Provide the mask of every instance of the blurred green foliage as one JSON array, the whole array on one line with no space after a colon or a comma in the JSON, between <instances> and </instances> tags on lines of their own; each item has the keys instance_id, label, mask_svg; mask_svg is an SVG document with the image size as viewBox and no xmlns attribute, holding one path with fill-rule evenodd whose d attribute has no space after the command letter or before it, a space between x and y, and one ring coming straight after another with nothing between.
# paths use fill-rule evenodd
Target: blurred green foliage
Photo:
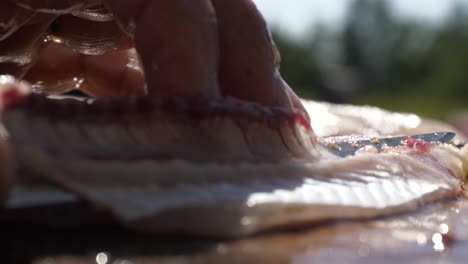
<instances>
[{"instance_id":1,"label":"blurred green foliage","mask_svg":"<svg viewBox=\"0 0 468 264\"><path fill-rule=\"evenodd\" d=\"M300 95L304 97L341 103L368 104L380 106L390 110L412 112L439 119L447 119L451 114L468 107L468 7L456 3L448 17L442 24L431 24L427 22L408 19L404 20L396 15L390 1L384 0L355 0L349 7L346 24L343 30L337 31L323 26L315 27L305 38L293 38L277 30L273 30L273 36L282 55L282 75Z\"/></svg>"}]
</instances>

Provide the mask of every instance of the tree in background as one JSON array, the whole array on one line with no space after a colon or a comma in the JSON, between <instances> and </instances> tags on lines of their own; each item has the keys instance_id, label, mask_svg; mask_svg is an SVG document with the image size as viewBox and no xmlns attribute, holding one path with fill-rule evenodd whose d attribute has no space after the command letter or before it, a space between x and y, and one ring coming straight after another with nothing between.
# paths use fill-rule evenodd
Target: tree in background
<instances>
[{"instance_id":1,"label":"tree in background","mask_svg":"<svg viewBox=\"0 0 468 264\"><path fill-rule=\"evenodd\" d=\"M347 23L343 35L344 59L343 63L347 67L353 68L359 75L362 81L361 85L363 90L376 89L390 89L389 82L392 78L392 68L395 63L396 53L401 43L402 38L401 33L401 28L393 14L389 2L385 0L355 0L350 6L348 12Z\"/></svg>"},{"instance_id":2,"label":"tree in background","mask_svg":"<svg viewBox=\"0 0 468 264\"><path fill-rule=\"evenodd\" d=\"M311 47L306 42L291 38L277 30L273 30L273 37L278 48L281 54L281 73L284 79L297 91L300 96L309 98L314 97L324 98L321 95L323 89L320 77L319 67L316 60L315 55L316 54Z\"/></svg>"},{"instance_id":3,"label":"tree in background","mask_svg":"<svg viewBox=\"0 0 468 264\"><path fill-rule=\"evenodd\" d=\"M450 114L468 106L466 102L468 98L468 36L468 8L464 5L455 5L444 23L433 24L422 21L401 18L395 15L390 0L354 0L349 7L346 24L341 32L322 25L318 26L302 39L293 38L274 30L274 36L283 58L282 73L291 86L299 90L300 95L316 99L342 103L372 104L397 111L417 112L427 116L444 119Z\"/></svg>"}]
</instances>

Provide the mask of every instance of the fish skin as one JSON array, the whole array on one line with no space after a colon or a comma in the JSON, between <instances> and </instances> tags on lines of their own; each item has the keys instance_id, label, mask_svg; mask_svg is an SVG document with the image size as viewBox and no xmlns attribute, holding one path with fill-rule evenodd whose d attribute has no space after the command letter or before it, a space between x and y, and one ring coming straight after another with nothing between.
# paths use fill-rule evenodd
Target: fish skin
<instances>
[{"instance_id":1,"label":"fish skin","mask_svg":"<svg viewBox=\"0 0 468 264\"><path fill-rule=\"evenodd\" d=\"M10 134L16 157L23 167L41 175L46 180L111 213L126 226L152 233L181 233L199 236L222 237L239 237L267 230L337 219L364 219L414 210L423 205L444 199L457 197L462 193L463 165L460 159L438 146L423 154L410 150L375 154L361 153L349 158L338 158L321 149L313 132L296 114L278 110L273 113L264 108L256 109L254 105L228 101L212 105L215 110L198 109L182 100L162 105L142 116L126 99L108 99L86 106L83 102L67 101L56 101L25 95L4 110L2 118ZM240 155L226 154L215 148L211 149L215 154L200 157L199 153L185 153L182 147L166 157L146 152L145 145L155 139L147 136L158 129L147 128L148 121L172 122L173 130L167 134L162 131L160 136L166 139L186 128L190 119L199 121L192 131L200 131L201 126L217 124L219 113L224 113L221 119L233 121L219 125L223 133L235 126L241 129L233 134L240 144L228 145ZM204 133L191 138L189 133L177 138L190 137L188 143L195 147L198 140L213 140L222 144L230 144L230 140L222 142L217 130L212 139ZM187 142L170 139L171 145L181 147ZM122 106L126 101L128 108L116 110L115 106ZM269 147L271 151L263 151L259 146ZM273 115L275 123L264 117ZM130 159L136 153L145 155ZM91 156L92 151L103 156ZM154 106L149 105L145 110L152 110ZM159 116L153 120L154 111ZM116 156L110 151L122 153ZM105 111L111 108L118 112ZM248 144L260 144L253 147Z\"/></svg>"},{"instance_id":2,"label":"fish skin","mask_svg":"<svg viewBox=\"0 0 468 264\"><path fill-rule=\"evenodd\" d=\"M11 133L11 140L14 145L23 144L37 145L51 152L65 155L86 157L104 160L149 159L170 159L179 158L196 162L210 161L215 162L254 162L302 159L314 160L320 156L312 129L301 113L265 107L252 103L243 103L233 99L213 101L201 100L184 100L177 98L158 100L143 97L126 100L119 98L108 98L84 103L73 99L53 100L37 95L29 95L24 98L24 103L12 107L3 114L3 121Z\"/></svg>"}]
</instances>

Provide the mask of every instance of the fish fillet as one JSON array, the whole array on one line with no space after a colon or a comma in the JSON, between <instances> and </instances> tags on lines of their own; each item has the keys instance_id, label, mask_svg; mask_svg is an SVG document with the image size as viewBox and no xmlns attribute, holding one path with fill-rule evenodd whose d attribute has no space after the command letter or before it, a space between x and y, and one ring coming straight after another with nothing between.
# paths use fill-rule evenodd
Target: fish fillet
<instances>
[{"instance_id":1,"label":"fish fillet","mask_svg":"<svg viewBox=\"0 0 468 264\"><path fill-rule=\"evenodd\" d=\"M360 106L328 103L304 100L303 103L308 112L313 113L315 117L311 123L317 136L322 137L336 136L353 134L362 135L373 137L385 135L409 135L420 134L444 131L452 131L457 132L455 128L439 121L421 117L417 115L409 113L400 113L390 112L376 107L368 106ZM457 140L462 141L467 140L457 134Z\"/></svg>"},{"instance_id":2,"label":"fish fillet","mask_svg":"<svg viewBox=\"0 0 468 264\"><path fill-rule=\"evenodd\" d=\"M234 237L247 235L267 230L335 219L362 219L409 211L440 199L457 197L462 191L463 165L459 158L435 144L429 151L423 153L404 146L377 154L363 151L353 157L341 158L333 156L320 146L310 126L300 113L231 100L206 102L175 99L155 101L147 98L101 99L92 101L54 100L35 95L23 94L14 90L3 92L4 110L2 120L10 135L16 158L22 167L100 207L108 209L125 225L148 232L163 233L181 233L205 236Z\"/></svg>"}]
</instances>

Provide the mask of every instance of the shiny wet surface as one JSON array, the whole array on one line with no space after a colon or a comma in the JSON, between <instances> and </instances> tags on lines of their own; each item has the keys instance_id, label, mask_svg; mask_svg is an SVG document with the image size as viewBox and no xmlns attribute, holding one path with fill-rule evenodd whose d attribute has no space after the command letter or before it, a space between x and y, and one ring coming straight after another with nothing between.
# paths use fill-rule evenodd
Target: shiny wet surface
<instances>
[{"instance_id":1,"label":"shiny wet surface","mask_svg":"<svg viewBox=\"0 0 468 264\"><path fill-rule=\"evenodd\" d=\"M164 236L154 236L131 232L103 222L97 226L96 217L103 219L105 214L89 216L81 213L79 217L75 213L84 210L86 206L78 206L58 209L46 208L31 214L44 218L56 217L57 223L75 218L75 224L73 228L63 225L60 229L28 224L22 212L3 214L0 232L5 243L3 247L3 263L38 263L42 264L63 263L107 263L120 264L143 263L291 263L295 264L312 263L465 263L468 256L468 201L461 198L429 206L412 213L365 221L343 222L336 222L314 227L306 227L291 231L278 232L258 235L247 239L227 241ZM13 219L22 217L24 219L12 224ZM78 223L95 223L78 227ZM9 214L12 219L4 218Z\"/></svg>"}]
</instances>

